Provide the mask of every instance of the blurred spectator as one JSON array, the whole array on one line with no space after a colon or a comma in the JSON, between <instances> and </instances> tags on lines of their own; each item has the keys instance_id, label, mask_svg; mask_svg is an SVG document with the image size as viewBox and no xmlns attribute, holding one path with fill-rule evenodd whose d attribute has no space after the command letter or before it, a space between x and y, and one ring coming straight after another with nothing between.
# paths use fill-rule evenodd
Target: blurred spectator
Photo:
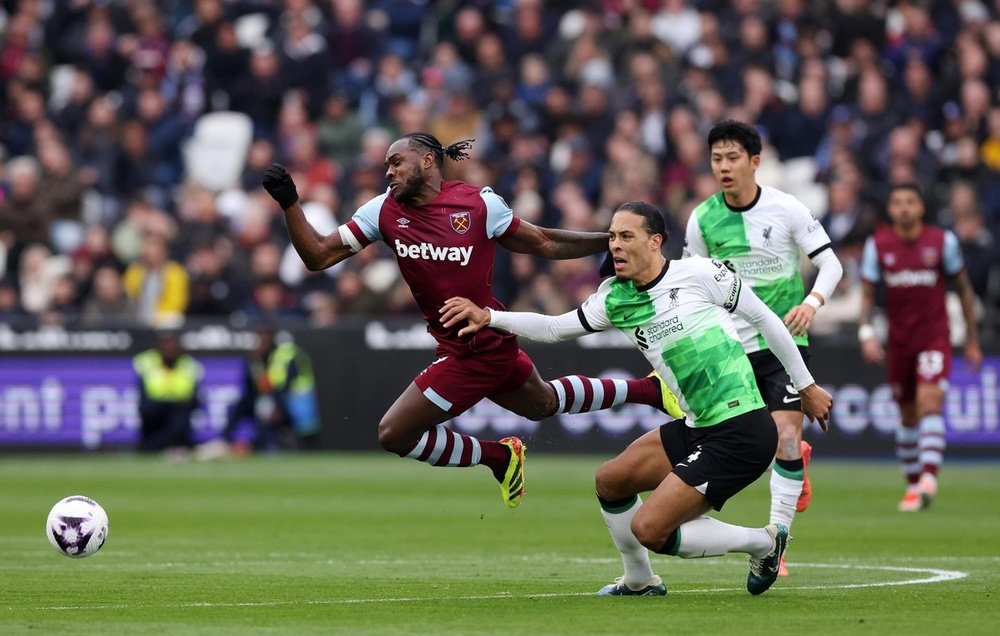
<instances>
[{"instance_id":1,"label":"blurred spectator","mask_svg":"<svg viewBox=\"0 0 1000 636\"><path fill-rule=\"evenodd\" d=\"M782 160L800 157L811 157L815 155L820 142L828 127L829 107L827 99L827 90L821 79L808 79L801 82L799 86L798 102L785 117L777 133L776 145Z\"/></svg>"},{"instance_id":2,"label":"blurred spectator","mask_svg":"<svg viewBox=\"0 0 1000 636\"><path fill-rule=\"evenodd\" d=\"M332 68L335 69L335 80L341 85L347 85L364 77L370 70L370 62L373 50L377 47L376 35L371 32L365 17L363 0L331 0L332 13L328 40L330 47Z\"/></svg>"},{"instance_id":3,"label":"blurred spectator","mask_svg":"<svg viewBox=\"0 0 1000 636\"><path fill-rule=\"evenodd\" d=\"M250 61L250 52L242 46L238 38L234 24L228 20L219 23L213 39L195 50L202 52L204 62L203 71L205 85L204 89L210 105L218 104L221 109L239 110L234 100L238 81L247 75ZM198 46L197 42L192 42L193 46Z\"/></svg>"},{"instance_id":4,"label":"blurred spectator","mask_svg":"<svg viewBox=\"0 0 1000 636\"><path fill-rule=\"evenodd\" d=\"M257 343L249 353L245 362L241 395L229 410L226 428L220 438L201 445L196 449L196 457L205 460L230 455L244 456L252 450L271 451L282 449L314 449L321 422L311 361L306 351L287 339L279 340L273 327L256 328Z\"/></svg>"},{"instance_id":5,"label":"blurred spectator","mask_svg":"<svg viewBox=\"0 0 1000 636\"><path fill-rule=\"evenodd\" d=\"M422 0L376 0L370 3L369 13L370 17L369 24L373 24L380 33L379 38L383 51L404 58L411 58L418 53L418 42L420 38L425 16L430 4Z\"/></svg>"},{"instance_id":6,"label":"blurred spectator","mask_svg":"<svg viewBox=\"0 0 1000 636\"><path fill-rule=\"evenodd\" d=\"M279 323L301 317L294 295L286 288L277 276L268 276L270 277L259 278L254 281L249 300L244 307L244 314L249 322L263 321Z\"/></svg>"},{"instance_id":7,"label":"blurred spectator","mask_svg":"<svg viewBox=\"0 0 1000 636\"><path fill-rule=\"evenodd\" d=\"M957 182L951 186L948 209L949 223L959 240L965 261L965 266L973 289L981 300L995 305L1000 283L1000 256L994 235L985 225L979 207L974 186L967 182Z\"/></svg>"},{"instance_id":8,"label":"blurred spectator","mask_svg":"<svg viewBox=\"0 0 1000 636\"><path fill-rule=\"evenodd\" d=\"M18 271L21 302L26 310L38 316L50 308L58 280L71 271L71 263L66 256L54 256L44 244L35 243L26 246L21 255Z\"/></svg>"},{"instance_id":9,"label":"blurred spectator","mask_svg":"<svg viewBox=\"0 0 1000 636\"><path fill-rule=\"evenodd\" d=\"M48 307L39 316L39 323L47 325L70 326L77 326L80 316L80 309L78 301L79 294L77 284L73 276L68 273L56 278Z\"/></svg>"},{"instance_id":10,"label":"blurred spectator","mask_svg":"<svg viewBox=\"0 0 1000 636\"><path fill-rule=\"evenodd\" d=\"M317 328L324 328L334 326L339 320L341 316L339 304L337 300L331 293L323 292L313 292L304 298L304 304L309 313L308 319L310 327Z\"/></svg>"},{"instance_id":11,"label":"blurred spectator","mask_svg":"<svg viewBox=\"0 0 1000 636\"><path fill-rule=\"evenodd\" d=\"M125 272L123 281L126 292L132 302L136 305L137 317L141 324L160 327L179 325L183 320L183 316L189 302L189 277L183 266L169 258L167 239L161 234L154 232L148 232L143 236L141 257L129 265Z\"/></svg>"},{"instance_id":12,"label":"blurred spectator","mask_svg":"<svg viewBox=\"0 0 1000 636\"><path fill-rule=\"evenodd\" d=\"M181 223L178 244L180 251L178 255L181 259L185 258L196 246L213 244L217 239L229 234L226 222L220 213L216 200L215 193L191 181L184 187L179 212Z\"/></svg>"},{"instance_id":13,"label":"blurred spectator","mask_svg":"<svg viewBox=\"0 0 1000 636\"><path fill-rule=\"evenodd\" d=\"M15 327L24 327L32 325L34 321L32 314L27 311L21 303L17 283L10 277L0 277L0 322Z\"/></svg>"},{"instance_id":14,"label":"blurred spectator","mask_svg":"<svg viewBox=\"0 0 1000 636\"><path fill-rule=\"evenodd\" d=\"M325 103L322 116L317 124L320 149L324 154L337 163L341 170L352 168L360 151L364 128L359 116L351 109L348 96L343 92L336 92L329 96Z\"/></svg>"},{"instance_id":15,"label":"blurred spectator","mask_svg":"<svg viewBox=\"0 0 1000 636\"><path fill-rule=\"evenodd\" d=\"M180 183L182 174L182 166L180 150L181 141L189 132L184 123L176 113L168 110L164 97L157 89L145 89L139 93L136 106L136 113L147 134L149 155L153 162L153 176L157 187L168 187Z\"/></svg>"},{"instance_id":16,"label":"blurred spectator","mask_svg":"<svg viewBox=\"0 0 1000 636\"><path fill-rule=\"evenodd\" d=\"M204 71L206 58L203 51L188 41L180 40L171 46L161 86L162 92L168 111L177 113L182 124L190 125L203 113L207 105L207 82Z\"/></svg>"},{"instance_id":17,"label":"blurred spectator","mask_svg":"<svg viewBox=\"0 0 1000 636\"><path fill-rule=\"evenodd\" d=\"M823 216L821 223L832 241L835 251L839 251L842 247L851 246L859 247L874 230L878 219L876 211L868 204L861 199L858 183L849 179L841 178L831 183L828 192L829 198L826 215Z\"/></svg>"},{"instance_id":18,"label":"blurred spectator","mask_svg":"<svg viewBox=\"0 0 1000 636\"><path fill-rule=\"evenodd\" d=\"M17 275L21 251L29 244L37 244L48 245L52 213L41 188L41 171L38 163L33 157L23 156L9 160L5 169L9 185L9 190L6 197L0 204L0 236L7 248L7 265L6 270L12 274Z\"/></svg>"},{"instance_id":19,"label":"blurred spectator","mask_svg":"<svg viewBox=\"0 0 1000 636\"><path fill-rule=\"evenodd\" d=\"M182 350L178 334L174 332L163 332L158 335L156 347L136 355L133 361L133 367L138 377L139 399L140 436L138 450L142 452L156 452L163 451L168 459L178 461L186 460L193 443L191 423L192 414L199 404L199 393L204 372L202 365Z\"/></svg>"},{"instance_id":20,"label":"blurred spectator","mask_svg":"<svg viewBox=\"0 0 1000 636\"><path fill-rule=\"evenodd\" d=\"M234 268L229 260L231 250L221 246L220 241L197 244L185 262L189 277L189 300L186 312L188 316L227 318L246 303L249 293L249 281Z\"/></svg>"},{"instance_id":21,"label":"blurred spectator","mask_svg":"<svg viewBox=\"0 0 1000 636\"><path fill-rule=\"evenodd\" d=\"M261 172L274 160L288 165L302 185L303 200L327 206L341 224L362 192L366 199L385 191L384 152L395 135L429 129L446 141L476 137L476 160L456 165L452 177L495 184L498 192L546 225L606 228L608 208L626 197L657 201L681 225L695 203L716 191L698 144L690 142L723 117L743 118L758 126L778 156L769 179L793 179L819 215L828 201L832 212L823 221L848 253L868 227L868 210L882 205L888 184L914 178L926 184L932 210L951 198L954 183L969 184L985 227L994 236L1000 229L1000 110L994 88L1000 83L1000 16L993 4L977 1L918 3L863 0L702 2L665 0L547 3L539 0L433 3L422 0L237 2L226 0L8 3L9 19L0 28L0 157L14 157L0 176L0 274L15 277L24 246L37 242L74 257L72 277L83 307L95 292L91 276L100 265L76 244L100 225L123 267L137 260L143 235L153 230L167 237L167 251L182 263L205 244L221 247L221 258L197 258L200 309L226 319L207 278L218 266L248 273L257 247L271 241L280 255L289 245L279 215L260 189ZM384 251L368 261L328 275L282 276L281 312L324 314L319 323L370 311L414 312L395 280L382 287ZM200 115L226 110L247 113L254 126L239 187L205 195L185 185L199 175L186 174L181 152ZM503 253L497 260L497 294L505 302L530 293L532 269ZM260 311L249 299L250 275L237 309ZM314 306L305 302L319 291L331 298ZM542 266L564 296L560 274ZM947 206L940 221L959 222Z\"/></svg>"},{"instance_id":22,"label":"blurred spectator","mask_svg":"<svg viewBox=\"0 0 1000 636\"><path fill-rule=\"evenodd\" d=\"M233 83L230 96L232 108L248 115L253 120L255 136L271 136L275 131L275 124L287 86L287 81L281 73L280 62L271 45L262 43L252 52L249 63L249 72L241 76Z\"/></svg>"},{"instance_id":23,"label":"blurred spectator","mask_svg":"<svg viewBox=\"0 0 1000 636\"><path fill-rule=\"evenodd\" d=\"M308 96L308 105L311 113L318 114L327 90L326 83L315 79L326 75L328 55L326 38L313 30L313 26L304 17L291 17L286 21L281 54L282 75L288 86L303 90Z\"/></svg>"},{"instance_id":24,"label":"blurred spectator","mask_svg":"<svg viewBox=\"0 0 1000 636\"><path fill-rule=\"evenodd\" d=\"M51 243L56 251L62 253L70 253L78 247L83 239L84 229L81 217L83 196L87 185L82 177L74 168L67 147L60 141L49 141L39 146L38 155L42 172L41 178L45 185L42 191L42 197L53 219L50 233Z\"/></svg>"},{"instance_id":25,"label":"blurred spectator","mask_svg":"<svg viewBox=\"0 0 1000 636\"><path fill-rule=\"evenodd\" d=\"M90 327L113 326L117 327L132 326L135 321L135 309L133 304L125 293L120 272L114 267L110 265L101 265L95 270L93 275L92 292L85 301L82 308L80 319L82 325Z\"/></svg>"}]
</instances>

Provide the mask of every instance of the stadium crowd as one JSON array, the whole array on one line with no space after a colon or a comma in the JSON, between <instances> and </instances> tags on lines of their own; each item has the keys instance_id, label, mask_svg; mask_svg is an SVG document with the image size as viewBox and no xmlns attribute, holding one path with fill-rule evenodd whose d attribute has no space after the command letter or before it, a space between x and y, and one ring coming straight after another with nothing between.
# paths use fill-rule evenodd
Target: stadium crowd
<instances>
[{"instance_id":1,"label":"stadium crowd","mask_svg":"<svg viewBox=\"0 0 1000 636\"><path fill-rule=\"evenodd\" d=\"M385 246L373 248L326 272L308 272L290 246L278 209L260 187L261 173L275 160L292 171L310 221L324 233L349 219L357 205L384 190L384 152L397 135L426 129L446 144L473 137L472 159L448 165L448 177L494 187L521 217L545 226L604 231L617 204L635 199L653 202L668 213L671 256L679 255L685 222L694 206L715 191L704 136L713 123L727 117L755 123L767 143L758 180L796 195L822 220L846 269L841 289L821 314L815 330L833 332L856 319L861 296L857 267L863 242L881 220L889 184L916 180L926 188L930 221L951 228L960 239L972 283L982 304L984 340L1000 334L1000 89L1000 2L851 0L594 0L587 2L524 0L6 0L0 10L0 321L13 324L74 326L171 325L203 319L244 326L258 319L324 327L357 315L420 315ZM598 260L546 262L502 251L498 255L495 295L513 309L556 314L573 308L596 288Z\"/></svg>"}]
</instances>

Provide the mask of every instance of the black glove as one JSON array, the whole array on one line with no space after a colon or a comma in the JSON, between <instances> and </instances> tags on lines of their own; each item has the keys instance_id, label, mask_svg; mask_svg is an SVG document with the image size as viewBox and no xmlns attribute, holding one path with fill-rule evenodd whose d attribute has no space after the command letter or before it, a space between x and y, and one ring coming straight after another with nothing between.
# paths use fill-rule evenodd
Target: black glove
<instances>
[{"instance_id":1,"label":"black glove","mask_svg":"<svg viewBox=\"0 0 1000 636\"><path fill-rule=\"evenodd\" d=\"M285 167L277 163L272 163L265 172L262 180L262 184L264 188L275 201L280 205L282 209L286 209L296 202L299 198L294 182Z\"/></svg>"},{"instance_id":2,"label":"black glove","mask_svg":"<svg viewBox=\"0 0 1000 636\"><path fill-rule=\"evenodd\" d=\"M614 264L610 250L606 255L599 269L599 276L603 279L615 275Z\"/></svg>"}]
</instances>

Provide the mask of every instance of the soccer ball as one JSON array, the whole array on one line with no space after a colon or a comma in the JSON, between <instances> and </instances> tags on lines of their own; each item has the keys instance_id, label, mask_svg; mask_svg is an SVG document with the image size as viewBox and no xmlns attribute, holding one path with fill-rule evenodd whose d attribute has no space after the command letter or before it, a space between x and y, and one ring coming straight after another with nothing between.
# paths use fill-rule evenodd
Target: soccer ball
<instances>
[{"instance_id":1,"label":"soccer ball","mask_svg":"<svg viewBox=\"0 0 1000 636\"><path fill-rule=\"evenodd\" d=\"M90 556L97 552L104 543L108 535L109 527L108 517L104 509L94 500L82 495L75 495L63 499L55 504L49 513L46 524L46 535L55 549L65 556L73 558L82 558Z\"/></svg>"}]
</instances>

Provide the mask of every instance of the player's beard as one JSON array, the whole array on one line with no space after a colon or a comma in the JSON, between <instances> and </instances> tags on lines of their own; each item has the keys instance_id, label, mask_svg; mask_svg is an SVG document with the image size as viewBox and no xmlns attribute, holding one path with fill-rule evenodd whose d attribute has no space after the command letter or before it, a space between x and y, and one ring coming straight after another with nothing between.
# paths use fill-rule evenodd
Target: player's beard
<instances>
[{"instance_id":1,"label":"player's beard","mask_svg":"<svg viewBox=\"0 0 1000 636\"><path fill-rule=\"evenodd\" d=\"M408 203L416 200L424 184L424 179L420 172L414 172L397 185L394 195L395 200L404 203Z\"/></svg>"}]
</instances>

